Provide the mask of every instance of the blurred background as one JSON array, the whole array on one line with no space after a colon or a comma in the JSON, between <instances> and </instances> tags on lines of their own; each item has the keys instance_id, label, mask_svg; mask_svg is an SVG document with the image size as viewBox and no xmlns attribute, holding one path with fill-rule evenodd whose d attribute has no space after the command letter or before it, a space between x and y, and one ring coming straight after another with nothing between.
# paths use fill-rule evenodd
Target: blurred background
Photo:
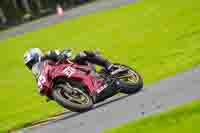
<instances>
[{"instance_id":1,"label":"blurred background","mask_svg":"<svg viewBox=\"0 0 200 133\"><path fill-rule=\"evenodd\" d=\"M55 13L58 6L63 8L65 10L71 8L72 8L81 4L87 3L88 2L93 0L0 0L0 30L6 29L13 26L17 25L34 20L35 19Z\"/></svg>"}]
</instances>

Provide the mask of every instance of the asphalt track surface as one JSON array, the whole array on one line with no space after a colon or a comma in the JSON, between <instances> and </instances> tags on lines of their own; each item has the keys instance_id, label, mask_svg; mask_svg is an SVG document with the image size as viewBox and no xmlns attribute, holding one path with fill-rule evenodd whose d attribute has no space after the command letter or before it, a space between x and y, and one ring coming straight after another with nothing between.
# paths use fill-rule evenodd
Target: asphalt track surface
<instances>
[{"instance_id":1,"label":"asphalt track surface","mask_svg":"<svg viewBox=\"0 0 200 133\"><path fill-rule=\"evenodd\" d=\"M66 113L63 116L56 120L50 121L41 125L36 126L32 128L23 129L22 132L27 133L102 133L105 129L115 127L127 122L149 115L160 112L165 111L170 108L176 107L176 106L187 103L193 100L200 99L200 88L199 90L200 82L200 66L193 69L162 80L153 85L146 87L140 92L136 94L128 96L127 95L123 96L117 96L111 99L109 99L102 103L98 105L92 110L81 114L72 112Z\"/></svg>"},{"instance_id":2,"label":"asphalt track surface","mask_svg":"<svg viewBox=\"0 0 200 133\"><path fill-rule=\"evenodd\" d=\"M100 10L104 10L121 6L131 3L135 2L137 0L97 0L91 3L87 4L86 4L76 8L74 8L64 12L64 16L61 17L57 15L52 15L29 23L21 25L6 31L0 32L0 40L6 39L10 37L12 37L23 34L27 32L35 31L35 30L46 27L50 25L58 23L74 18L81 16L86 15L92 12L95 12Z\"/></svg>"}]
</instances>

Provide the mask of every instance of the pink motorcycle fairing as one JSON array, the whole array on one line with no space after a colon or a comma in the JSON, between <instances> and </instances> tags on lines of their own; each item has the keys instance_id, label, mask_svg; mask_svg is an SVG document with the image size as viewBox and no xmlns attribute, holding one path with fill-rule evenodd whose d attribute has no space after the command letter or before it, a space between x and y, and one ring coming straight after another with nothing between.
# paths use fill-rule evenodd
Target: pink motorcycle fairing
<instances>
[{"instance_id":1,"label":"pink motorcycle fairing","mask_svg":"<svg viewBox=\"0 0 200 133\"><path fill-rule=\"evenodd\" d=\"M97 89L104 84L104 81L101 79L97 79L95 75L91 73L92 69L93 68L89 65L82 65L76 64L72 62L68 61L68 62L61 64L57 64L51 65L47 63L44 64L44 69L41 75L38 80L38 85L41 90L39 91L42 93L51 93L51 90L53 87L55 79L62 77L75 80L79 80L86 86L87 86L88 91L93 94L97 93Z\"/></svg>"}]
</instances>

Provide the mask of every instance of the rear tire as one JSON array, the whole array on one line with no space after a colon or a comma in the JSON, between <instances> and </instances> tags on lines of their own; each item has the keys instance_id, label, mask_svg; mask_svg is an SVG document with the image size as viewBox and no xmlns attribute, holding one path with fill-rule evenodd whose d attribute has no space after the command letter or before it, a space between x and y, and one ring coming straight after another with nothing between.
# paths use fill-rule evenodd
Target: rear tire
<instances>
[{"instance_id":1,"label":"rear tire","mask_svg":"<svg viewBox=\"0 0 200 133\"><path fill-rule=\"evenodd\" d=\"M139 73L130 67L125 65L118 64L114 64L121 67L129 68L128 69L128 71L131 71L137 78L137 80L133 83L132 81L132 83L121 80L120 79L120 83L121 89L120 87L120 92L127 94L131 94L139 92L143 87L143 79Z\"/></svg>"},{"instance_id":2,"label":"rear tire","mask_svg":"<svg viewBox=\"0 0 200 133\"><path fill-rule=\"evenodd\" d=\"M87 96L87 103L81 104L77 104L79 103L72 102L63 95L63 90L64 91L65 91L64 93L68 93L65 90L66 89L72 89L68 87L68 88L66 88L67 86L64 84L58 84L57 86L56 84L52 93L52 95L55 101L59 104L65 108L70 110L74 112L81 112L91 109L93 106L93 101L91 97L85 92L84 92L81 90L80 90L83 94L86 98Z\"/></svg>"}]
</instances>

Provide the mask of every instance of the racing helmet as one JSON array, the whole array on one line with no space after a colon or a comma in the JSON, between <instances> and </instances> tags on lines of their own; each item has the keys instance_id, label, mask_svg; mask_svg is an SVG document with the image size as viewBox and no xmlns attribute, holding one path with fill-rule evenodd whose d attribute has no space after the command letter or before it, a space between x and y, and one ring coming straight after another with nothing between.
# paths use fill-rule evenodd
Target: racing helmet
<instances>
[{"instance_id":1,"label":"racing helmet","mask_svg":"<svg viewBox=\"0 0 200 133\"><path fill-rule=\"evenodd\" d=\"M43 52L38 48L32 48L27 51L26 52L24 55L24 62L26 66L30 69L32 69L33 65L34 65L39 62L42 56L44 56Z\"/></svg>"}]
</instances>

